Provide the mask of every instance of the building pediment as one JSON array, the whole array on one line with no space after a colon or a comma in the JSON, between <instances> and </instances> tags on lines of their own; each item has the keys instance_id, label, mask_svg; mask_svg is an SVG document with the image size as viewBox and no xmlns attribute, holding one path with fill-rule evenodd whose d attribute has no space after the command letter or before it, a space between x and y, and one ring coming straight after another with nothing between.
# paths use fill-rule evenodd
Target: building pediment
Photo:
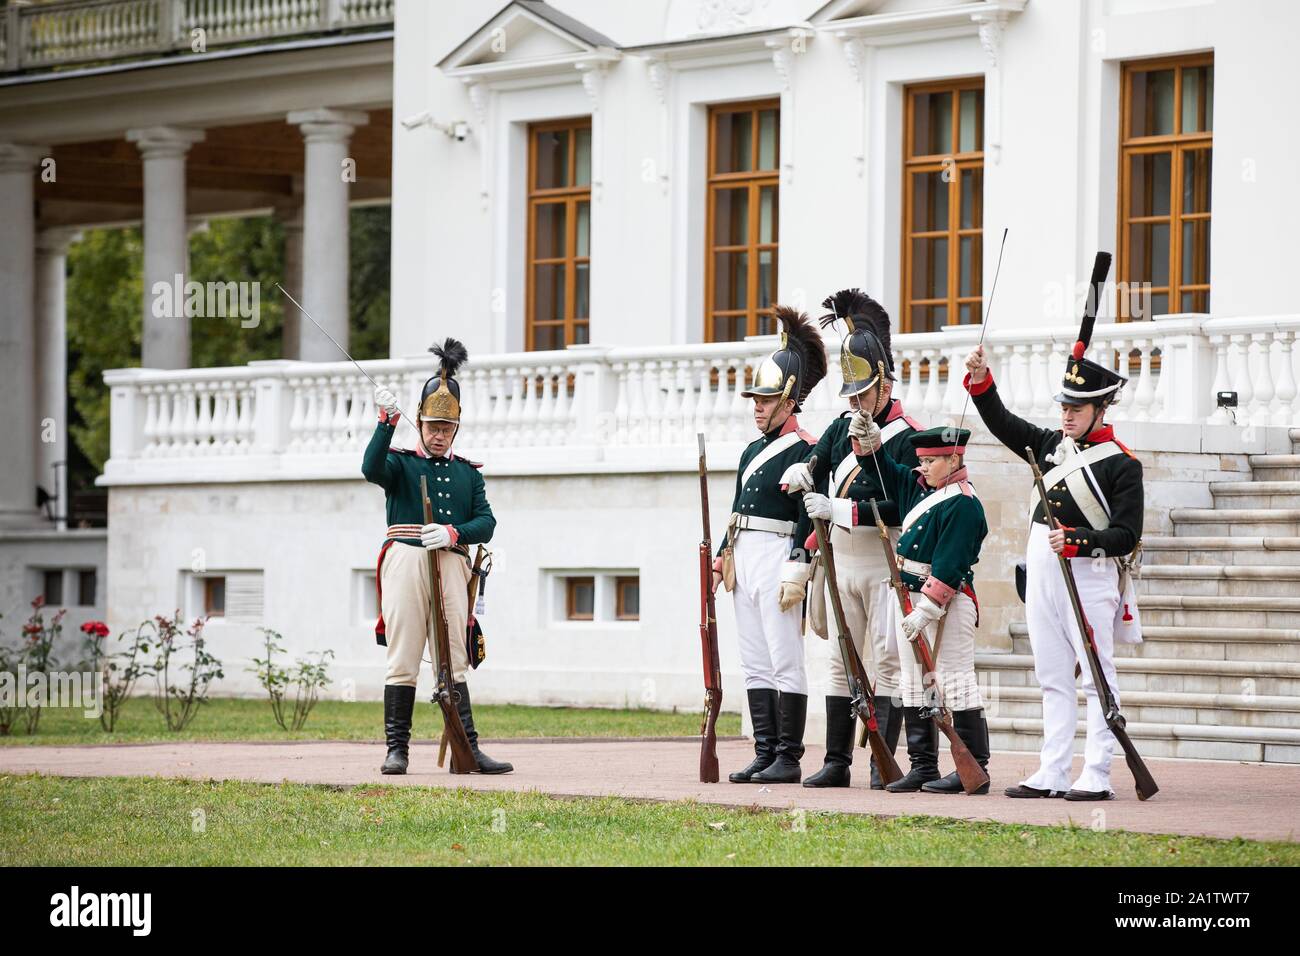
<instances>
[{"instance_id":1,"label":"building pediment","mask_svg":"<svg viewBox=\"0 0 1300 956\"><path fill-rule=\"evenodd\" d=\"M558 73L574 74L576 66L619 59L615 41L540 0L513 0L467 38L437 65L448 76L477 80L520 79Z\"/></svg>"},{"instance_id":2,"label":"building pediment","mask_svg":"<svg viewBox=\"0 0 1300 956\"><path fill-rule=\"evenodd\" d=\"M835 32L876 44L901 43L923 38L977 33L981 24L992 22L1004 22L1009 15L1021 12L1028 0L831 0L812 15L811 22L821 30Z\"/></svg>"}]
</instances>

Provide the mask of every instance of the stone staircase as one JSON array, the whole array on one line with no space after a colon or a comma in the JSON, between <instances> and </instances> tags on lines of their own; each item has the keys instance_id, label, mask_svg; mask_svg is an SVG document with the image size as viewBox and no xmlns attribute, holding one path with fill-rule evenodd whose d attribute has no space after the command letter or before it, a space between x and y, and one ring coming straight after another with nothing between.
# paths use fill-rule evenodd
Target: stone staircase
<instances>
[{"instance_id":1,"label":"stone staircase","mask_svg":"<svg viewBox=\"0 0 1300 956\"><path fill-rule=\"evenodd\" d=\"M1214 508L1178 508L1170 511L1173 535L1144 537L1144 564L1138 588L1145 643L1117 648L1117 668L1126 727L1142 755L1300 763L1300 454L1251 455L1252 480L1211 482ZM988 715L993 748L1009 750L1037 750L1041 743L1041 697L1034 675L1027 629L1022 622L1011 624L1012 652L977 654L977 666L990 700ZM1293 453L1300 442L1300 428L1290 432ZM1081 745L1084 730L1082 705L1077 738Z\"/></svg>"}]
</instances>

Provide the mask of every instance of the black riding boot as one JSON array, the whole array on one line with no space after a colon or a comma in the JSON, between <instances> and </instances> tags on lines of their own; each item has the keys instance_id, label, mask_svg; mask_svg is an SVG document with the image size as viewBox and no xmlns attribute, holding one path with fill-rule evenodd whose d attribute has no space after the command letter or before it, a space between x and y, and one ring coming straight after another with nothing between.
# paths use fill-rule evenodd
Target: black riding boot
<instances>
[{"instance_id":1,"label":"black riding boot","mask_svg":"<svg viewBox=\"0 0 1300 956\"><path fill-rule=\"evenodd\" d=\"M406 774L408 766L409 745L416 692L416 688L411 686L384 685L384 714L387 754L381 769L382 774Z\"/></svg>"},{"instance_id":2,"label":"black riding boot","mask_svg":"<svg viewBox=\"0 0 1300 956\"><path fill-rule=\"evenodd\" d=\"M453 685L457 700L457 710L469 741L471 751L476 761L478 772L484 774L502 774L510 772L514 769L512 764L494 760L483 753L478 747L478 736L473 723L472 708L467 683L463 682Z\"/></svg>"},{"instance_id":3,"label":"black riding boot","mask_svg":"<svg viewBox=\"0 0 1300 956\"><path fill-rule=\"evenodd\" d=\"M938 779L938 730L924 709L917 707L903 707L903 711L910 768L909 772L901 779L885 786L886 791L895 793L919 791L924 783Z\"/></svg>"},{"instance_id":4,"label":"black riding boot","mask_svg":"<svg viewBox=\"0 0 1300 956\"><path fill-rule=\"evenodd\" d=\"M851 708L851 698L844 696L827 696L825 700L827 729L826 734L826 754L823 768L803 781L803 786L815 788L850 786L850 766L852 761L853 733L855 725L855 716Z\"/></svg>"},{"instance_id":5,"label":"black riding boot","mask_svg":"<svg viewBox=\"0 0 1300 956\"><path fill-rule=\"evenodd\" d=\"M766 769L775 761L778 729L777 719L778 693L776 689L761 688L747 690L747 696L752 724L756 758L744 769L730 774L728 779L734 783L748 783L755 773Z\"/></svg>"},{"instance_id":6,"label":"black riding boot","mask_svg":"<svg viewBox=\"0 0 1300 956\"><path fill-rule=\"evenodd\" d=\"M976 759L982 769L986 770L989 757L989 743L987 723L982 708L953 712L953 725L959 736ZM954 771L941 779L923 784L922 790L935 793L962 793L963 789L959 775ZM974 791L973 795L986 795L989 791L989 783Z\"/></svg>"},{"instance_id":7,"label":"black riding boot","mask_svg":"<svg viewBox=\"0 0 1300 956\"><path fill-rule=\"evenodd\" d=\"M875 709L878 728L891 754L895 753L903 722L903 709L895 704L891 698L879 695L875 699ZM870 761L870 788L874 790L882 790L885 786L873 756Z\"/></svg>"},{"instance_id":8,"label":"black riding boot","mask_svg":"<svg viewBox=\"0 0 1300 956\"><path fill-rule=\"evenodd\" d=\"M750 782L758 783L799 783L801 778L800 760L804 752L803 738L806 722L808 696L804 694L780 693L778 706L779 724L779 739L775 761L766 769L753 775Z\"/></svg>"}]
</instances>

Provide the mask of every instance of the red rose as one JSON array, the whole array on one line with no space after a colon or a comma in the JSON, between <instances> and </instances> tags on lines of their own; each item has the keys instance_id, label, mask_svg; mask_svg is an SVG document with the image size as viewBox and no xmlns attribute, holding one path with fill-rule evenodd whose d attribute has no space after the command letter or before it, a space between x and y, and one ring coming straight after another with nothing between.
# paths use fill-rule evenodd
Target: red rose
<instances>
[{"instance_id":1,"label":"red rose","mask_svg":"<svg viewBox=\"0 0 1300 956\"><path fill-rule=\"evenodd\" d=\"M45 599L43 595L39 595L31 601L31 605L33 608L38 610L45 606Z\"/></svg>"},{"instance_id":2,"label":"red rose","mask_svg":"<svg viewBox=\"0 0 1300 956\"><path fill-rule=\"evenodd\" d=\"M101 638L108 636L109 630L105 623L100 621L89 621L82 624L80 628L82 632L94 637Z\"/></svg>"}]
</instances>

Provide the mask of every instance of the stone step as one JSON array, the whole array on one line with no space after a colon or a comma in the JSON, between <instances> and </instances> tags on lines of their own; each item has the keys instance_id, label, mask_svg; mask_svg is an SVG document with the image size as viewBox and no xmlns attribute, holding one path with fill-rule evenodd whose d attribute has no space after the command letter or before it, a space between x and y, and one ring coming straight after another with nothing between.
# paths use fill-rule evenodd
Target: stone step
<instances>
[{"instance_id":1,"label":"stone step","mask_svg":"<svg viewBox=\"0 0 1300 956\"><path fill-rule=\"evenodd\" d=\"M1166 693L1133 691L1122 696L1122 710L1126 720L1142 723L1171 723L1222 726L1277 727L1300 729L1300 698L1283 696L1249 697L1239 694ZM988 716L1042 719L1042 692L1037 687L1000 687L985 697L985 708ZM1081 687L1078 692L1078 701L1081 708L1086 704Z\"/></svg>"},{"instance_id":2,"label":"stone step","mask_svg":"<svg viewBox=\"0 0 1300 956\"><path fill-rule=\"evenodd\" d=\"M1143 567L1137 583L1138 594L1225 595L1240 597L1271 596L1289 596L1300 593L1300 565L1176 564L1150 564Z\"/></svg>"},{"instance_id":3,"label":"stone step","mask_svg":"<svg viewBox=\"0 0 1300 956\"><path fill-rule=\"evenodd\" d=\"M1300 630L1287 628L1168 626L1148 621L1143 617L1143 643L1139 645L1116 645L1116 657L1148 659L1161 658L1300 662ZM1027 624L1023 622L1012 622L1009 629L1013 644L1012 653L1031 654Z\"/></svg>"},{"instance_id":4,"label":"stone step","mask_svg":"<svg viewBox=\"0 0 1300 956\"><path fill-rule=\"evenodd\" d=\"M1300 628L1300 597L1282 596L1255 596L1244 602L1240 597L1211 595L1201 596L1177 594L1141 594L1138 599L1144 625L1218 627Z\"/></svg>"},{"instance_id":5,"label":"stone step","mask_svg":"<svg viewBox=\"0 0 1300 956\"><path fill-rule=\"evenodd\" d=\"M1237 509L1290 508L1300 507L1300 481L1228 481L1210 482L1209 487L1217 508Z\"/></svg>"},{"instance_id":6,"label":"stone step","mask_svg":"<svg viewBox=\"0 0 1300 956\"><path fill-rule=\"evenodd\" d=\"M1207 536L1241 536L1245 537L1300 536L1300 508L1226 509L1176 508L1170 510L1169 514L1176 536L1202 537Z\"/></svg>"},{"instance_id":7,"label":"stone step","mask_svg":"<svg viewBox=\"0 0 1300 956\"><path fill-rule=\"evenodd\" d=\"M1300 662L1180 659L1117 657L1115 662L1121 694L1132 691L1155 691L1177 693L1240 694L1275 696L1300 696ZM1037 686L1032 655L990 652L976 654L976 670L985 673L992 687Z\"/></svg>"},{"instance_id":8,"label":"stone step","mask_svg":"<svg viewBox=\"0 0 1300 956\"><path fill-rule=\"evenodd\" d=\"M1193 565L1198 564L1265 565L1300 565L1300 536L1276 536L1268 537L1215 535L1211 536L1152 535L1143 538L1144 567L1159 564Z\"/></svg>"},{"instance_id":9,"label":"stone step","mask_svg":"<svg viewBox=\"0 0 1300 956\"><path fill-rule=\"evenodd\" d=\"M1199 759L1221 759L1254 762L1300 763L1300 728L1218 727L1193 724L1131 722L1125 727L1129 736L1143 758L1172 757ZM1038 751L1042 742L1042 720L1033 718L989 717L990 743L993 750ZM1115 789L1132 787L1121 749L1116 745L1112 773L1112 785ZM1081 752L1086 726L1081 720L1076 733L1076 752ZM1159 766L1149 768L1159 784Z\"/></svg>"},{"instance_id":10,"label":"stone step","mask_svg":"<svg viewBox=\"0 0 1300 956\"><path fill-rule=\"evenodd\" d=\"M1247 456L1255 480L1283 480L1290 481L1300 479L1300 454L1264 454Z\"/></svg>"}]
</instances>

